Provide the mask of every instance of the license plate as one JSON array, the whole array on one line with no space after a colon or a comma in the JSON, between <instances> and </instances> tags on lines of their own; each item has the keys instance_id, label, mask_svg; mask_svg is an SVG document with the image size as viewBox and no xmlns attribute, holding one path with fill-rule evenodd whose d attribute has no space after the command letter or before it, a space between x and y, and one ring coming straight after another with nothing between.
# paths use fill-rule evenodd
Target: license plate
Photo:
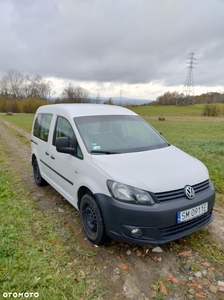
<instances>
[{"instance_id":1,"label":"license plate","mask_svg":"<svg viewBox=\"0 0 224 300\"><path fill-rule=\"evenodd\" d=\"M200 205L187 210L183 211L177 213L177 223L185 222L190 220L194 218L196 218L200 216L208 211L208 203L205 203Z\"/></svg>"}]
</instances>

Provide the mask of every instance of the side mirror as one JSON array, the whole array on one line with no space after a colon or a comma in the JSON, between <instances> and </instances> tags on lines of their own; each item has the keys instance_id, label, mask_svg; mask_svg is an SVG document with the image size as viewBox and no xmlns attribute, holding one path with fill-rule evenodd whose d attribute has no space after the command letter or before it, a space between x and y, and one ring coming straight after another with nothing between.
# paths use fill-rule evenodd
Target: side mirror
<instances>
[{"instance_id":1,"label":"side mirror","mask_svg":"<svg viewBox=\"0 0 224 300\"><path fill-rule=\"evenodd\" d=\"M73 148L69 147L69 142L68 137L59 137L58 139L57 137L56 144L56 150L61 153L65 153L73 155L75 155L75 150L76 152L75 148Z\"/></svg>"}]
</instances>

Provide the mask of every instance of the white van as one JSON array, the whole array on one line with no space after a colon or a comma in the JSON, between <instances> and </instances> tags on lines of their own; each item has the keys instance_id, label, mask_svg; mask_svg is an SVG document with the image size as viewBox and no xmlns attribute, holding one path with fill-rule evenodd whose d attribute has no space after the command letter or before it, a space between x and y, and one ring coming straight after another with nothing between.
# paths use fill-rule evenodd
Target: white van
<instances>
[{"instance_id":1,"label":"white van","mask_svg":"<svg viewBox=\"0 0 224 300\"><path fill-rule=\"evenodd\" d=\"M163 138L161 134L135 113L125 108L116 106L93 104L57 104L43 106L38 109L33 122L31 143L34 177L37 184L41 186L47 182L75 207L79 210L83 227L88 239L95 244L105 243L107 236L124 242L140 244L161 244L187 235L209 224L213 218L212 214L215 198L215 191L206 168L200 161L171 145Z\"/></svg>"}]
</instances>

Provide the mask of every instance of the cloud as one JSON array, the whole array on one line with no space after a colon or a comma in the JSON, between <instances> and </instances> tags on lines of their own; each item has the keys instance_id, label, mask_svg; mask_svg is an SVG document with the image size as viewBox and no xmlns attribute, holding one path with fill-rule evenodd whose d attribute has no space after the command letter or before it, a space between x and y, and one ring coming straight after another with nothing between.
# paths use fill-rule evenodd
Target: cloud
<instances>
[{"instance_id":1,"label":"cloud","mask_svg":"<svg viewBox=\"0 0 224 300\"><path fill-rule=\"evenodd\" d=\"M187 59L193 50L197 59L194 71L195 81L200 86L223 86L224 70L224 37L223 33L224 23L224 2L220 0L159 0L155 1L151 0L106 0L40 0L36 1L24 0L2 0L0 4L0 10L5 12L0 22L1 35L0 42L2 46L0 54L1 64L1 71L3 75L10 69L14 69L22 73L58 78L64 80L73 80L85 82L95 82L99 84L108 82L134 85L152 83L173 87L184 83L187 73Z\"/></svg>"}]
</instances>

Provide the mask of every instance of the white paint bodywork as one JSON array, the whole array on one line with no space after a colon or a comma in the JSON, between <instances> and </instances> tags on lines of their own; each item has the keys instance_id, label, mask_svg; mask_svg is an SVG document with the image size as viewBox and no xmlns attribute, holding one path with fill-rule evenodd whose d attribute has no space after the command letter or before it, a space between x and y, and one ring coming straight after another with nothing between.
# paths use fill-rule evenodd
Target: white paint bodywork
<instances>
[{"instance_id":1,"label":"white paint bodywork","mask_svg":"<svg viewBox=\"0 0 224 300\"><path fill-rule=\"evenodd\" d=\"M140 152L106 155L98 155L89 153L86 149L74 123L73 118L79 116L106 115L137 115L133 112L121 107L106 105L78 104L59 104L57 105L49 105L40 107L36 114L41 113L49 113L53 114L49 135L48 142L42 141L32 135L32 155L36 156L38 161L42 177L70 202L78 209L77 203L78 199L77 194L80 187L85 186L94 194L100 193L110 196L106 183L107 179L111 179L119 182L155 193L183 188L186 184L193 185L209 179L207 168L199 161L173 146L164 148ZM60 153L56 151L56 147L52 145L53 133L56 119L58 115L65 117L72 126L83 154L83 159L79 159L69 154ZM73 183L71 184L56 174L59 173ZM40 163L43 160L46 164Z\"/></svg>"}]
</instances>

